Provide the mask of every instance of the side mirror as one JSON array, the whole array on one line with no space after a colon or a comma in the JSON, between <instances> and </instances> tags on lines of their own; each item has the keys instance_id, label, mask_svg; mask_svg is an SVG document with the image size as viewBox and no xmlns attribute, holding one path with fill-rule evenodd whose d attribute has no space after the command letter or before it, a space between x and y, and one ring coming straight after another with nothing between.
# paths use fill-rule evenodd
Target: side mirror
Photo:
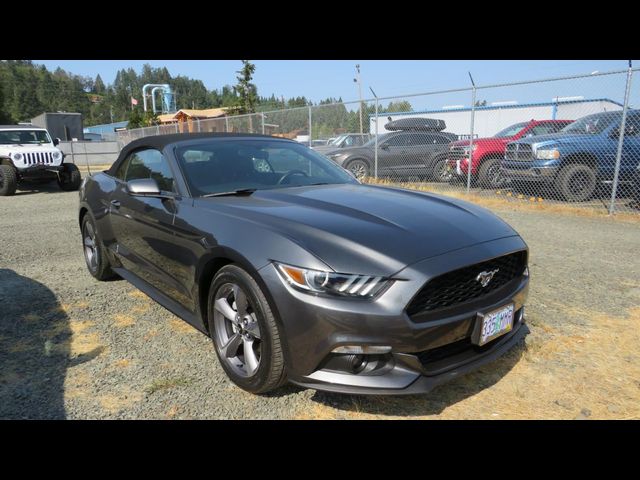
<instances>
[{"instance_id":1,"label":"side mirror","mask_svg":"<svg viewBox=\"0 0 640 480\"><path fill-rule=\"evenodd\" d=\"M159 187L157 183L154 179L150 178L140 179L131 180L127 182L127 190L130 195L141 196L162 197Z\"/></svg>"},{"instance_id":2,"label":"side mirror","mask_svg":"<svg viewBox=\"0 0 640 480\"><path fill-rule=\"evenodd\" d=\"M383 143L379 145L380 149L387 150L389 149L389 145L387 143Z\"/></svg>"},{"instance_id":3,"label":"side mirror","mask_svg":"<svg viewBox=\"0 0 640 480\"><path fill-rule=\"evenodd\" d=\"M60 138L57 137L53 139L53 145L55 146L59 145L60 141L61 142Z\"/></svg>"}]
</instances>

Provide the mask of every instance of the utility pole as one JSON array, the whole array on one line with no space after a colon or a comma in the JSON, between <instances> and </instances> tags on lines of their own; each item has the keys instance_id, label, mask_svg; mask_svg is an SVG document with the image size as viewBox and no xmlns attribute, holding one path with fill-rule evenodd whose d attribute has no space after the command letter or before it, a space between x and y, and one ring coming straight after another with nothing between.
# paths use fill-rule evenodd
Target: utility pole
<instances>
[{"instance_id":1,"label":"utility pole","mask_svg":"<svg viewBox=\"0 0 640 480\"><path fill-rule=\"evenodd\" d=\"M356 63L356 78L354 78L354 83L355 81L358 85L359 97L360 102L359 107L359 115L360 133L362 136L363 132L363 123L362 100L362 93L360 75L360 65Z\"/></svg>"},{"instance_id":2,"label":"utility pole","mask_svg":"<svg viewBox=\"0 0 640 480\"><path fill-rule=\"evenodd\" d=\"M110 113L111 123L114 123L113 111L113 107L111 104L110 109Z\"/></svg>"}]
</instances>

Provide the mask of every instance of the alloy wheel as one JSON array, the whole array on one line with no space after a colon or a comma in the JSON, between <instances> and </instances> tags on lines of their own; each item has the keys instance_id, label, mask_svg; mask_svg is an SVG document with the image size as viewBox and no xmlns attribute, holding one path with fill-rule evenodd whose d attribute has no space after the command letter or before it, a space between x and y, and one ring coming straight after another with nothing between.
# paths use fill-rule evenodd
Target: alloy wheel
<instances>
[{"instance_id":1,"label":"alloy wheel","mask_svg":"<svg viewBox=\"0 0 640 480\"><path fill-rule=\"evenodd\" d=\"M93 272L97 271L99 263L99 254L96 242L96 235L93 227L90 222L86 222L83 229L83 239L85 260L89 269Z\"/></svg>"},{"instance_id":2,"label":"alloy wheel","mask_svg":"<svg viewBox=\"0 0 640 480\"><path fill-rule=\"evenodd\" d=\"M576 196L583 196L590 188L590 179L588 175L584 172L576 172L569 180L569 188L570 192Z\"/></svg>"},{"instance_id":3,"label":"alloy wheel","mask_svg":"<svg viewBox=\"0 0 640 480\"><path fill-rule=\"evenodd\" d=\"M361 180L368 176L368 166L363 161L357 160L352 162L348 165L348 169L357 179Z\"/></svg>"},{"instance_id":4,"label":"alloy wheel","mask_svg":"<svg viewBox=\"0 0 640 480\"><path fill-rule=\"evenodd\" d=\"M214 303L214 332L216 343L219 349L220 356L239 376L248 377L255 375L260 365L262 350L261 333L255 310L243 289L235 283L224 283L216 293Z\"/></svg>"}]
</instances>

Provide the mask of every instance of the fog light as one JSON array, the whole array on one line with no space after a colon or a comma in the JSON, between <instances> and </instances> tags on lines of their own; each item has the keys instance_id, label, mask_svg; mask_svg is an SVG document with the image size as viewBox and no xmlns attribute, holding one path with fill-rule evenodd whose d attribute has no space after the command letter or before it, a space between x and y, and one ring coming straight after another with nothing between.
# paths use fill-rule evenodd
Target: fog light
<instances>
[{"instance_id":1,"label":"fog light","mask_svg":"<svg viewBox=\"0 0 640 480\"><path fill-rule=\"evenodd\" d=\"M352 372L356 374L362 372L367 366L368 362L364 355L350 355L350 364Z\"/></svg>"},{"instance_id":2,"label":"fog light","mask_svg":"<svg viewBox=\"0 0 640 480\"><path fill-rule=\"evenodd\" d=\"M375 346L361 345L363 346L355 345L349 345L337 347L332 351L333 353L350 354L362 355L363 354L383 354L388 353L392 350L391 346Z\"/></svg>"}]
</instances>

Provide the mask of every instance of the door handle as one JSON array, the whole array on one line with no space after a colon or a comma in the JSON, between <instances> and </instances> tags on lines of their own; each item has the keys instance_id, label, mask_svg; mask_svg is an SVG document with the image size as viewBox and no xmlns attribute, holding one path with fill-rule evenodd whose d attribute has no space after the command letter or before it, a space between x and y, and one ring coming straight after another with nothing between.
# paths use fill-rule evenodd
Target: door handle
<instances>
[{"instance_id":1,"label":"door handle","mask_svg":"<svg viewBox=\"0 0 640 480\"><path fill-rule=\"evenodd\" d=\"M111 206L117 209L120 208L121 204L120 201L116 200L111 200L110 205L111 203Z\"/></svg>"}]
</instances>

